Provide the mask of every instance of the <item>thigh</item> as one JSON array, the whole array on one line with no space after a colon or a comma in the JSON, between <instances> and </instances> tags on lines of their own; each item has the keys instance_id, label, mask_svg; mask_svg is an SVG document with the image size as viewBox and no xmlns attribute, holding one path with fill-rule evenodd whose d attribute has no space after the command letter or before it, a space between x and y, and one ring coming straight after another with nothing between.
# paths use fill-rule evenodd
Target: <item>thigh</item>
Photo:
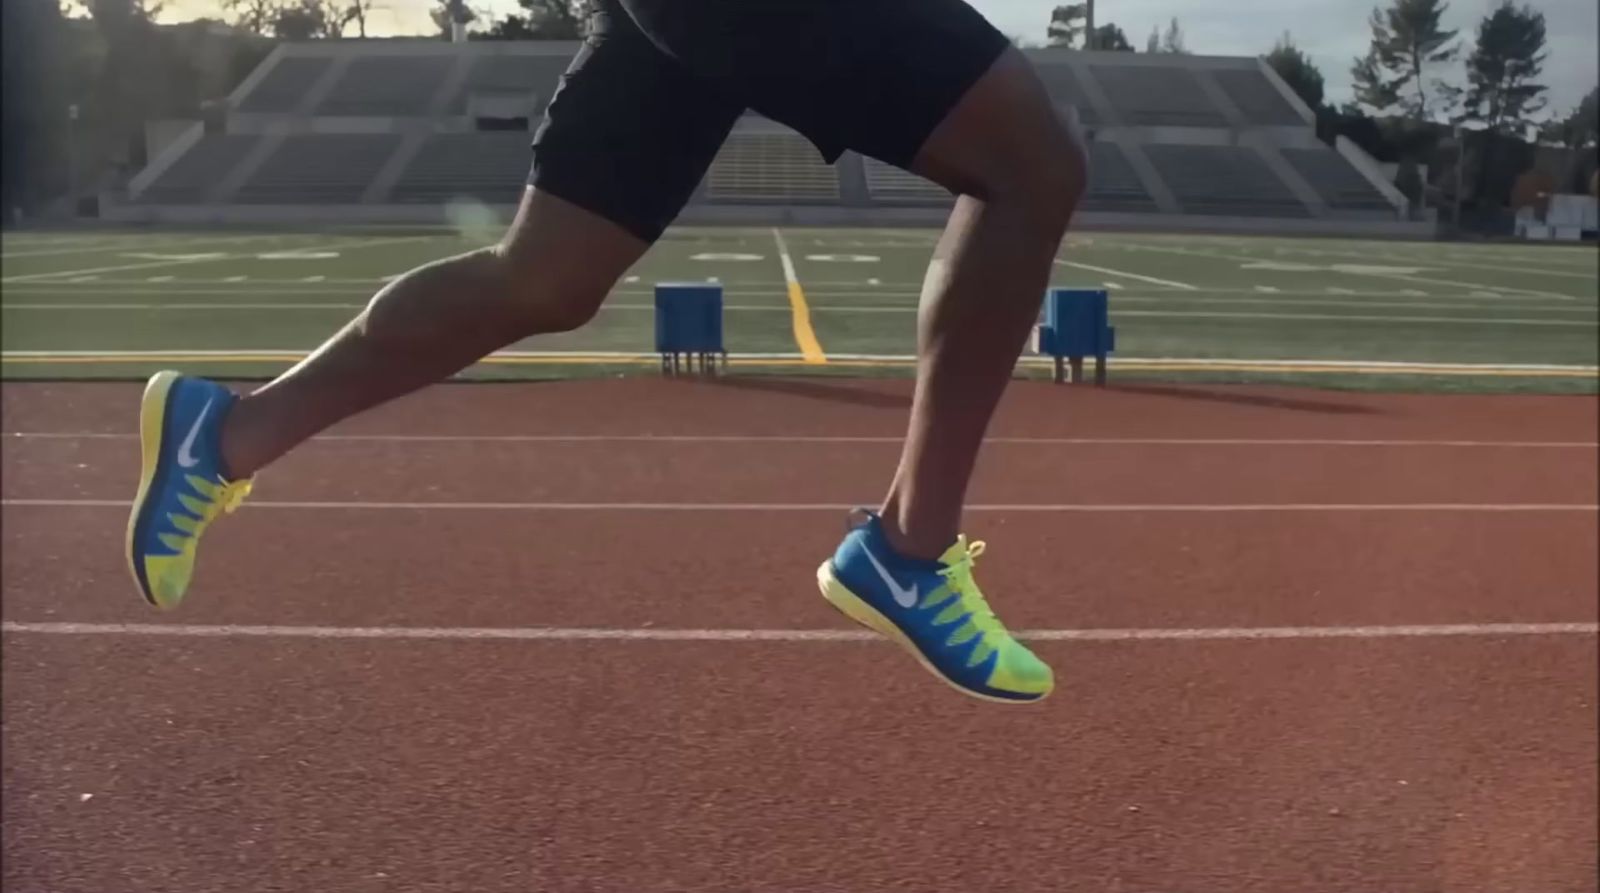
<instances>
[{"instance_id":1,"label":"thigh","mask_svg":"<svg viewBox=\"0 0 1600 893\"><path fill-rule=\"evenodd\" d=\"M658 47L744 104L801 132L831 161L849 148L908 169L929 136L964 95L989 70L1011 42L963 0L619 0Z\"/></svg>"},{"instance_id":2,"label":"thigh","mask_svg":"<svg viewBox=\"0 0 1600 893\"><path fill-rule=\"evenodd\" d=\"M561 80L533 140L534 158L528 184L616 223L648 243L656 240L691 197L744 106L667 54L646 37L614 0L601 0L588 37Z\"/></svg>"}]
</instances>

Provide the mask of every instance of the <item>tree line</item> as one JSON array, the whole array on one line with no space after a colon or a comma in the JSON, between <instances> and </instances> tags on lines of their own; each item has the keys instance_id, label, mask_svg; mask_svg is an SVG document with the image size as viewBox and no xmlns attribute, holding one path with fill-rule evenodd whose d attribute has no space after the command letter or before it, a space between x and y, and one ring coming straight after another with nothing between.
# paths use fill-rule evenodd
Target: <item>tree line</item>
<instances>
[{"instance_id":1,"label":"tree line","mask_svg":"<svg viewBox=\"0 0 1600 893\"><path fill-rule=\"evenodd\" d=\"M1388 5L1372 8L1365 20L1370 36L1367 52L1351 61L1352 100L1336 105L1327 100L1324 74L1286 32L1263 58L1316 115L1318 135L1328 142L1344 135L1380 160L1399 164L1398 187L1415 201L1426 196L1453 203L1455 183L1461 182L1466 203L1501 207L1512 200L1518 177L1530 168L1541 145L1569 150L1565 170L1540 187L1548 191L1593 192L1596 186L1597 92L1593 87L1572 109L1551 110L1543 77L1548 53L1545 15L1531 5L1502 0L1482 17L1471 37L1443 26L1449 0L1389 0ZM1129 52L1136 51L1120 27L1110 22L1089 27L1087 2L1056 6L1045 31L1049 46ZM1189 53L1180 23L1174 17L1165 28L1155 27L1144 45L1147 53ZM1429 168L1431 184L1421 182L1420 167Z\"/></svg>"}]
</instances>

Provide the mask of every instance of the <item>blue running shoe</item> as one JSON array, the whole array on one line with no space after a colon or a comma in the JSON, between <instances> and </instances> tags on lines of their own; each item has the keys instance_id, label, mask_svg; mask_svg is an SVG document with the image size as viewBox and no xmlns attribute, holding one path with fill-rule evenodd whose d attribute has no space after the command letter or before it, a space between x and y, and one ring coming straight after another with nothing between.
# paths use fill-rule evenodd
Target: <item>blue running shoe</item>
<instances>
[{"instance_id":1,"label":"blue running shoe","mask_svg":"<svg viewBox=\"0 0 1600 893\"><path fill-rule=\"evenodd\" d=\"M198 538L219 514L233 511L250 491L251 480L229 481L222 470L219 448L220 423L237 398L229 389L211 382L164 370L148 380L140 410L142 472L127 529L127 554L130 570L145 600L157 608L172 609L182 600L193 575Z\"/></svg>"},{"instance_id":2,"label":"blue running shoe","mask_svg":"<svg viewBox=\"0 0 1600 893\"><path fill-rule=\"evenodd\" d=\"M1009 703L1032 702L1045 698L1053 689L1053 671L1012 636L990 609L973 577L974 560L985 552L983 541L969 542L963 534L936 562L898 557L889 546L878 515L862 511L867 520L850 530L832 558L818 568L818 583L825 598L849 618L894 640L913 654L925 668L959 691L980 699Z\"/></svg>"}]
</instances>

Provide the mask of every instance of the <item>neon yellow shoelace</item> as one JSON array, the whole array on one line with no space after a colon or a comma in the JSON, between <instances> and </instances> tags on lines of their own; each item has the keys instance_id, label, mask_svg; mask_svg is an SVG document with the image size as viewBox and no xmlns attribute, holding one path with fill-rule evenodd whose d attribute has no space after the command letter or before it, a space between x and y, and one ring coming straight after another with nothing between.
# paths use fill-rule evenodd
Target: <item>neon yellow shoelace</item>
<instances>
[{"instance_id":1,"label":"neon yellow shoelace","mask_svg":"<svg viewBox=\"0 0 1600 893\"><path fill-rule=\"evenodd\" d=\"M972 541L963 556L938 572L946 579L946 586L957 594L960 604L969 614L972 625L984 636L993 633L1007 634L1008 632L986 601L973 576L975 559L982 555L985 549L985 541Z\"/></svg>"},{"instance_id":2,"label":"neon yellow shoelace","mask_svg":"<svg viewBox=\"0 0 1600 893\"><path fill-rule=\"evenodd\" d=\"M190 514L169 513L168 518L182 534L178 535L166 533L160 535L161 541L170 548L180 551L190 548L195 540L219 514L234 512L249 494L252 487L251 479L229 482L220 480L210 481L198 476L190 475L185 480L198 497L180 493L178 500Z\"/></svg>"}]
</instances>

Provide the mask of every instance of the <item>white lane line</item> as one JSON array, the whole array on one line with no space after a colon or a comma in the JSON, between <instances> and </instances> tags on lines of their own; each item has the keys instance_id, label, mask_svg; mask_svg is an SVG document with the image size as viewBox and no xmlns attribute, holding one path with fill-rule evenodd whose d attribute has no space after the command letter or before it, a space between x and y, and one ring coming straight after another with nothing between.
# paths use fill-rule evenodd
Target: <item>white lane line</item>
<instances>
[{"instance_id":1,"label":"white lane line","mask_svg":"<svg viewBox=\"0 0 1600 893\"><path fill-rule=\"evenodd\" d=\"M146 281L152 283L161 283L172 282L176 277L171 275L149 276Z\"/></svg>"},{"instance_id":2,"label":"white lane line","mask_svg":"<svg viewBox=\"0 0 1600 893\"><path fill-rule=\"evenodd\" d=\"M1573 503L1367 503L1115 504L1042 503L1038 504L973 504L964 509L973 512L1052 513L1317 513L1321 512L1514 513L1557 513L1596 512L1600 505ZM250 502L253 508L299 510L436 511L570 511L741 512L833 512L850 510L868 502L808 503L755 502L743 503L677 502L575 502L327 501L262 501ZM98 508L129 509L130 499L60 499L0 498L0 506L42 508Z\"/></svg>"},{"instance_id":3,"label":"white lane line","mask_svg":"<svg viewBox=\"0 0 1600 893\"><path fill-rule=\"evenodd\" d=\"M307 443L604 443L767 444L787 442L817 444L874 444L901 445L902 436L803 435L537 434L481 435L459 434L332 434L317 436ZM1113 438L997 436L986 438L985 444L1052 446L1297 447L1587 449L1600 448L1600 441L1522 441L1355 439L1150 438ZM138 434L122 432L7 432L1 436L26 440L137 440Z\"/></svg>"},{"instance_id":4,"label":"white lane line","mask_svg":"<svg viewBox=\"0 0 1600 893\"><path fill-rule=\"evenodd\" d=\"M1149 283L1186 291L1196 290L1196 287L1190 284L1107 268L1080 263L1056 259L1055 263L1062 266Z\"/></svg>"},{"instance_id":5,"label":"white lane line","mask_svg":"<svg viewBox=\"0 0 1600 893\"><path fill-rule=\"evenodd\" d=\"M864 630L832 629L680 629L577 627L423 627L389 626L369 627L293 625L98 623L3 621L0 631L11 634L133 636L204 638L293 638L361 640L689 642L884 642L883 637ZM1222 641L1596 635L1600 625L1592 622L1401 625L1174 628L1035 629L1018 631L1019 638L1032 641Z\"/></svg>"},{"instance_id":6,"label":"white lane line","mask_svg":"<svg viewBox=\"0 0 1600 893\"><path fill-rule=\"evenodd\" d=\"M1280 289L1272 286L1256 286L1254 290L1259 293L1268 294L1276 294L1280 293Z\"/></svg>"},{"instance_id":7,"label":"white lane line","mask_svg":"<svg viewBox=\"0 0 1600 893\"><path fill-rule=\"evenodd\" d=\"M1108 281L1101 284L1108 290L1123 290L1125 287L1118 283Z\"/></svg>"}]
</instances>

